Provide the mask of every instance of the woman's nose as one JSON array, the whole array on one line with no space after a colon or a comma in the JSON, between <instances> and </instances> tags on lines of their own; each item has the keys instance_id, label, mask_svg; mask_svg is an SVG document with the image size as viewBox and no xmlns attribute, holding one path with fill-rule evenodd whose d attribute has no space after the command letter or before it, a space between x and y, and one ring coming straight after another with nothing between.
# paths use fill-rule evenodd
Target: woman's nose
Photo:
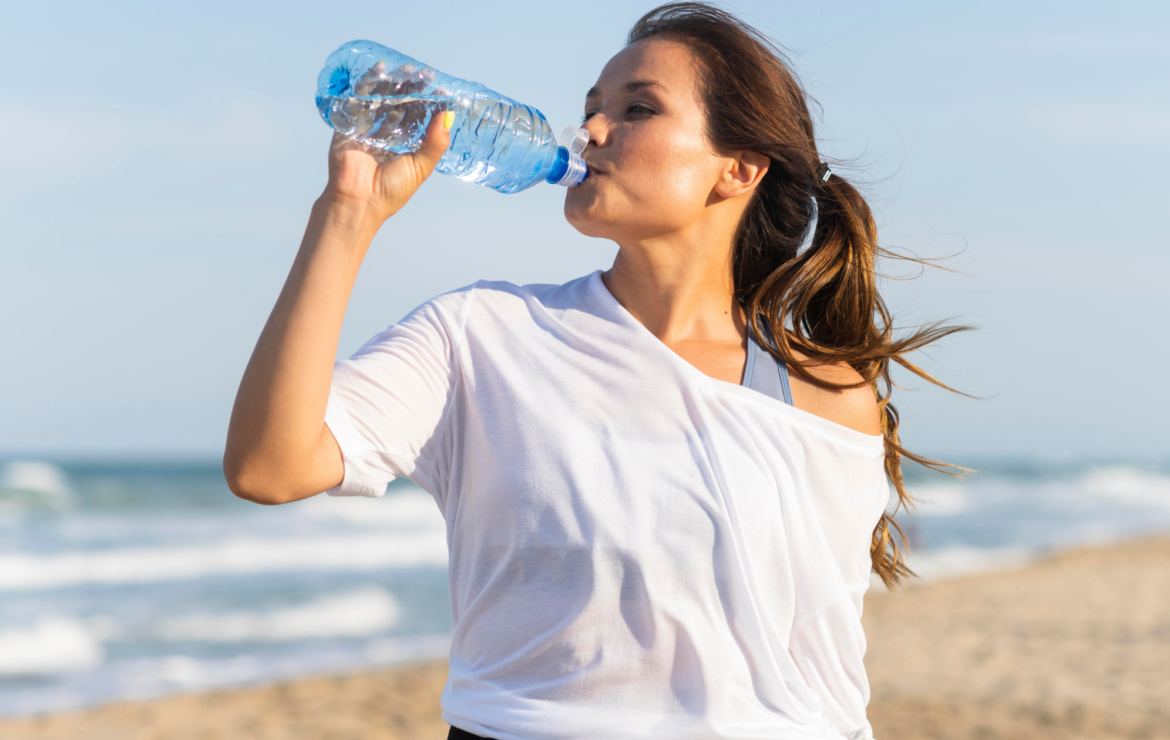
<instances>
[{"instance_id":1,"label":"woman's nose","mask_svg":"<svg viewBox=\"0 0 1170 740\"><path fill-rule=\"evenodd\" d=\"M599 147L605 146L608 136L608 128L603 122L603 116L596 114L587 121L581 126L589 133L590 139L589 141Z\"/></svg>"}]
</instances>

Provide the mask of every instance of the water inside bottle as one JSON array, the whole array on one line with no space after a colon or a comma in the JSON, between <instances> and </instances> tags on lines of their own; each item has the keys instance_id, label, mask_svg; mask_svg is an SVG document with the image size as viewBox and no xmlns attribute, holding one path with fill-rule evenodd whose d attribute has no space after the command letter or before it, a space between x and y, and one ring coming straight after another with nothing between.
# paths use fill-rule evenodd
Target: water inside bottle
<instances>
[{"instance_id":1,"label":"water inside bottle","mask_svg":"<svg viewBox=\"0 0 1170 740\"><path fill-rule=\"evenodd\" d=\"M557 155L557 144L548 122L540 112L473 83L454 79L457 90L447 88L449 78L415 61L390 68L380 60L352 79L346 66L336 67L316 99L322 116L339 132L382 150L398 154L417 151L433 116L449 110L455 113L450 145L435 170L505 192L518 192L540 181L551 169Z\"/></svg>"},{"instance_id":2,"label":"water inside bottle","mask_svg":"<svg viewBox=\"0 0 1170 740\"><path fill-rule=\"evenodd\" d=\"M323 97L326 116L333 127L341 133L381 149L396 153L405 153L415 150L430 121L432 115L446 106L449 101L443 98L405 95L380 98L352 97Z\"/></svg>"},{"instance_id":3,"label":"water inside bottle","mask_svg":"<svg viewBox=\"0 0 1170 740\"><path fill-rule=\"evenodd\" d=\"M429 95L419 94L434 82L437 75L433 69L411 63L388 70L385 63L380 61L371 67L351 86L348 77L341 74L329 90L339 94L323 96L319 102L323 113L334 128L344 134L386 151L403 153L415 150L433 114L451 106L449 93L441 87Z\"/></svg>"}]
</instances>

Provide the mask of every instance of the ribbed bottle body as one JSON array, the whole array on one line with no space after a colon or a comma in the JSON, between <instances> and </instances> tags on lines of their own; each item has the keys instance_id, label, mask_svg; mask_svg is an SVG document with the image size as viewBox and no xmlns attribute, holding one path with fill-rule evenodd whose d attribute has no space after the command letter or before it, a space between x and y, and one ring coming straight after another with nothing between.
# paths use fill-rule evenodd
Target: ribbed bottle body
<instances>
[{"instance_id":1,"label":"ribbed bottle body","mask_svg":"<svg viewBox=\"0 0 1170 740\"><path fill-rule=\"evenodd\" d=\"M433 115L454 111L450 146L435 170L506 193L519 192L546 179L557 161L558 145L547 120L539 110L512 100L477 83L449 76L394 50L371 41L355 41L344 45L330 56L318 79L317 107L325 121L339 132L382 150L401 154L417 150Z\"/></svg>"}]
</instances>

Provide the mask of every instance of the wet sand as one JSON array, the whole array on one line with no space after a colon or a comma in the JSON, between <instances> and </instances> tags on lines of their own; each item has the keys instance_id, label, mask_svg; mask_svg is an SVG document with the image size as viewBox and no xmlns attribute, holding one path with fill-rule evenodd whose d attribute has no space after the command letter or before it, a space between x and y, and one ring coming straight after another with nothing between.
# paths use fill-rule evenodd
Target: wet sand
<instances>
[{"instance_id":1,"label":"wet sand","mask_svg":"<svg viewBox=\"0 0 1170 740\"><path fill-rule=\"evenodd\" d=\"M873 592L867 596L865 618L872 697L869 714L879 740L1023 739L1036 740L1103 740L1115 738L1170 738L1170 537L1067 552L1015 570L914 585L893 594ZM448 728L440 719L439 696L447 673L445 663L428 663L354 674L305 678L282 684L103 706L81 711L0 721L0 738L7 740L169 740L174 739L327 740L442 740Z\"/></svg>"}]
</instances>

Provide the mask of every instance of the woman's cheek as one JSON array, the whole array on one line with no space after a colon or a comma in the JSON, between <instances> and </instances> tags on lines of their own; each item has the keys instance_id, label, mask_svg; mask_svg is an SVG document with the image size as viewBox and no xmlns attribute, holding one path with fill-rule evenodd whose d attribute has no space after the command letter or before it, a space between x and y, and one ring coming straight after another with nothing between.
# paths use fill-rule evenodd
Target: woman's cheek
<instances>
[{"instance_id":1,"label":"woman's cheek","mask_svg":"<svg viewBox=\"0 0 1170 740\"><path fill-rule=\"evenodd\" d=\"M705 167L686 151L667 150L657 153L644 164L644 170L649 176L648 194L651 194L658 207L689 212L704 205L708 195L708 175Z\"/></svg>"}]
</instances>

